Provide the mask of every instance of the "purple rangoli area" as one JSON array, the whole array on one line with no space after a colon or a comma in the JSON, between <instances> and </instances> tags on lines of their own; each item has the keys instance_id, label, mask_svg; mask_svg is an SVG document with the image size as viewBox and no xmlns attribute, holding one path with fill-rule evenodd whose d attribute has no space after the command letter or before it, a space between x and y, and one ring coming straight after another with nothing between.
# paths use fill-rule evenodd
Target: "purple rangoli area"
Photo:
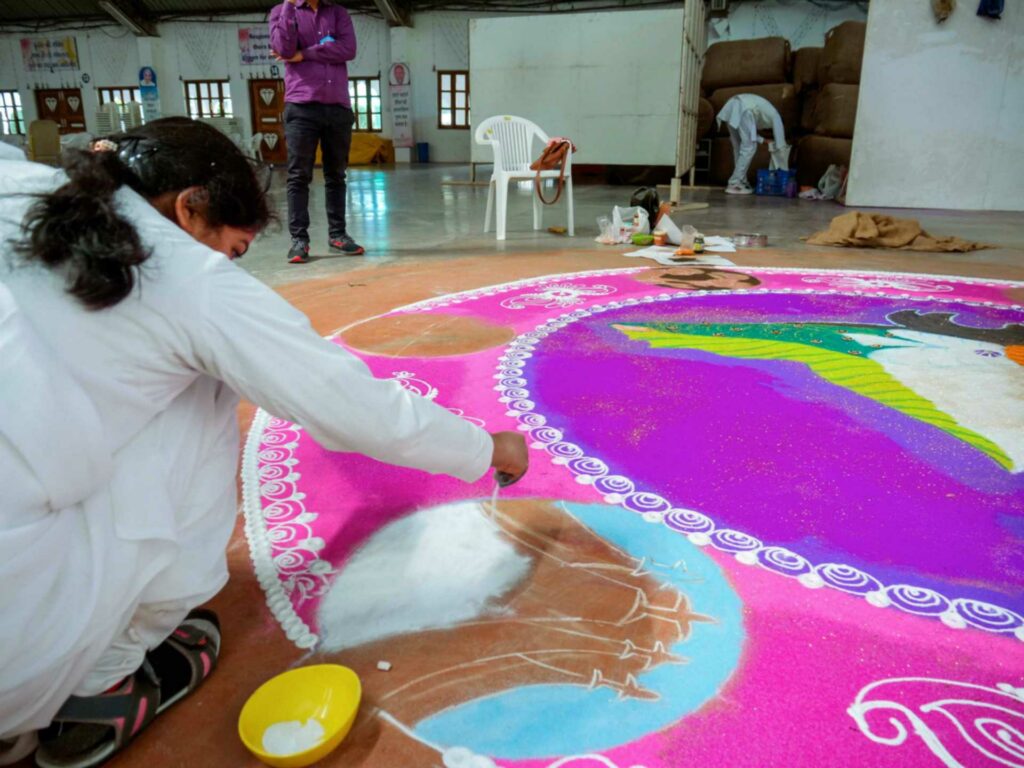
<instances>
[{"instance_id":1,"label":"purple rangoli area","mask_svg":"<svg viewBox=\"0 0 1024 768\"><path fill-rule=\"evenodd\" d=\"M508 595L532 594L529 611L514 599L450 628L421 692L457 691L462 680L490 680L495 690L403 720L409 742L392 755L408 764L440 764L444 745L471 747L500 768L678 768L681 764L934 766L1020 765L1024 716L1024 316L1022 284L917 275L809 270L680 267L556 275L432 299L391 312L477 318L517 334L509 345L450 357L391 357L359 353L372 371L492 431L520 430L530 446L530 474L500 495L526 509L549 503L610 546L562 553L560 540L540 538L519 553L540 569L547 546L559 556L556 586L517 585ZM256 571L271 611L299 648L319 648L326 636L400 619L402 561L384 560L371 613L334 614L360 591L349 586L390 540L421 550L398 532L481 509L494 488L489 476L472 485L324 450L296 426L258 413L243 467L247 530ZM421 699L404 700L409 649L430 647L431 637L405 628L327 657L342 664L361 652L396 663L392 673L366 680L368 690L391 710ZM618 621L586 615L588 589L625 588L626 610ZM696 619L666 642L635 639L691 610ZM554 674L548 685L523 684L502 665ZM480 626L498 620L509 623L490 645L479 637ZM471 644L470 664L443 661L462 642ZM465 545L483 558L486 535ZM438 542L459 529L445 523Z\"/></svg>"},{"instance_id":2,"label":"purple rangoli area","mask_svg":"<svg viewBox=\"0 0 1024 768\"><path fill-rule=\"evenodd\" d=\"M847 563L890 585L907 583L1020 609L1024 606L1024 557L1015 523L1024 508L1024 474L1008 472L979 451L932 426L821 379L802 363L783 360L742 360L694 350L653 350L615 330L613 323L774 323L811 322L882 324L894 308L891 299L750 294L715 296L618 309L579 320L544 340L524 369L537 410L589 456L599 457L638 486L715 519L716 526L742 531L763 541L793 550L814 563ZM957 321L988 328L1011 320L998 308L961 308ZM948 311L947 306L915 302L918 311Z\"/></svg>"}]
</instances>

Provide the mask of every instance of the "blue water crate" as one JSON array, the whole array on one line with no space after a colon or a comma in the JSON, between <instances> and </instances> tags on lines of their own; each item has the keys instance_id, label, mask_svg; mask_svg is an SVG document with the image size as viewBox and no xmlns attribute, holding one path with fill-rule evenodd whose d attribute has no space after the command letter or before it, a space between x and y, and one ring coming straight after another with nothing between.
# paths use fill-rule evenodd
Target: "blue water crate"
<instances>
[{"instance_id":1,"label":"blue water crate","mask_svg":"<svg viewBox=\"0 0 1024 768\"><path fill-rule=\"evenodd\" d=\"M762 169L757 171L756 194L764 196L796 196L790 193L790 187L796 187L796 170L772 170Z\"/></svg>"}]
</instances>

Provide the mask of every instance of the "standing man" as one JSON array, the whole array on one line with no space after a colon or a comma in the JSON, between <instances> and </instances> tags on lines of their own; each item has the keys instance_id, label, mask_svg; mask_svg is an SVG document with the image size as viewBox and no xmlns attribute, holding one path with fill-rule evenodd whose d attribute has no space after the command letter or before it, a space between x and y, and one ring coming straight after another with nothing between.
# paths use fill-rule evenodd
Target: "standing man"
<instances>
[{"instance_id":1,"label":"standing man","mask_svg":"<svg viewBox=\"0 0 1024 768\"><path fill-rule=\"evenodd\" d=\"M754 193L747 178L749 168L759 143L764 143L764 138L759 135L759 130L772 130L774 140L769 145L772 169L788 170L790 147L786 142L784 126L780 114L768 100L760 96L748 93L736 95L728 100L717 117L718 124L726 123L733 148L734 160L734 171L725 190L726 194L747 195Z\"/></svg>"},{"instance_id":2,"label":"standing man","mask_svg":"<svg viewBox=\"0 0 1024 768\"><path fill-rule=\"evenodd\" d=\"M356 39L351 18L345 9L327 0L286 0L273 9L270 16L271 45L276 59L285 63L285 132L288 154L287 192L289 227L292 243L287 256L289 263L306 263L309 259L309 191L318 143L321 149L331 252L360 256L366 251L348 235L346 227L346 170L354 120L348 89L347 63L356 56Z\"/></svg>"}]
</instances>

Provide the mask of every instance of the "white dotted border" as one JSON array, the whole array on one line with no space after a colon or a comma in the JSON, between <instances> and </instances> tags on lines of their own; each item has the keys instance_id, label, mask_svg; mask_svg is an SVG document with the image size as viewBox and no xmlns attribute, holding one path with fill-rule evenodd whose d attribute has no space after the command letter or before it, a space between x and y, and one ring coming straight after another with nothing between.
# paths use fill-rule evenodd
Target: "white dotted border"
<instances>
[{"instance_id":1,"label":"white dotted border","mask_svg":"<svg viewBox=\"0 0 1024 768\"><path fill-rule=\"evenodd\" d=\"M879 607L893 606L915 615L935 617L935 605L948 607L937 617L949 627L960 629L970 625L990 632L1013 635L1024 642L1024 618L1012 610L981 601L962 598L951 599L930 589L903 584L885 585L877 579L851 566L834 563L823 563L816 566L800 555L780 547L765 545L756 538L742 532L718 528L710 518L698 512L673 507L670 502L653 493L641 491L627 478L612 474L601 459L585 456L579 447L563 440L561 430L547 426L547 418L535 411L535 404L530 400L523 362L533 356L533 350L544 338L581 319L614 309L651 303L728 294L785 294L862 296L1020 310L1021 306L989 301L969 301L946 296L916 296L884 292L781 288L777 289L743 289L727 291L693 291L648 295L600 304L566 313L550 319L513 340L498 360L495 389L508 409L506 415L519 421L519 430L538 433L532 448L550 453L554 464L568 467L571 461L588 462L592 469L587 472L572 472L577 482L592 486L599 477L615 482L623 492L602 494L607 503L621 506L632 512L648 507L643 516L648 522L663 522L672 515L697 521L706 529L686 534L691 542L699 546L711 546L734 555L738 562L748 565L758 564L774 573L794 577L807 588L827 586L853 594L862 594L869 604ZM989 626L985 622L1004 619L1007 628ZM878 585L865 594L864 585ZM901 602L907 600L917 601L918 607ZM778 568L787 568L795 573L788 574Z\"/></svg>"},{"instance_id":2,"label":"white dotted border","mask_svg":"<svg viewBox=\"0 0 1024 768\"><path fill-rule=\"evenodd\" d=\"M250 556L258 582L263 590L267 606L286 634L299 648L310 649L316 646L319 638L298 615L291 600L291 595L285 588L274 560L273 546L263 510L259 455L264 436L275 418L261 408L254 416L243 452L242 469L242 482L244 531L249 544ZM298 462L294 459L300 432L296 427L288 425L296 433L294 442L272 446L286 453L280 461L266 463L291 468ZM289 500L305 511L304 495L299 493L296 481L295 492Z\"/></svg>"}]
</instances>

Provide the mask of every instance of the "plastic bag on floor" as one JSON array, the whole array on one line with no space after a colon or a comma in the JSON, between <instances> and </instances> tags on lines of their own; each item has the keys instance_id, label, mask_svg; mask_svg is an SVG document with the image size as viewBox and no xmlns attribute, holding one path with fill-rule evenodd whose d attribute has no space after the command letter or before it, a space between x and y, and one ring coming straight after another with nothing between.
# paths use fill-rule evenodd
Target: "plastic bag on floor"
<instances>
[{"instance_id":1,"label":"plastic bag on floor","mask_svg":"<svg viewBox=\"0 0 1024 768\"><path fill-rule=\"evenodd\" d=\"M618 244L629 243L634 234L650 234L649 216L644 208L638 206L630 207L623 207L615 206L610 221L604 217L598 218L598 223L601 233L595 241L604 244Z\"/></svg>"},{"instance_id":2,"label":"plastic bag on floor","mask_svg":"<svg viewBox=\"0 0 1024 768\"><path fill-rule=\"evenodd\" d=\"M800 199L813 200L833 200L840 196L846 174L845 167L832 164L829 167L819 181L816 189L808 189L799 194Z\"/></svg>"}]
</instances>

